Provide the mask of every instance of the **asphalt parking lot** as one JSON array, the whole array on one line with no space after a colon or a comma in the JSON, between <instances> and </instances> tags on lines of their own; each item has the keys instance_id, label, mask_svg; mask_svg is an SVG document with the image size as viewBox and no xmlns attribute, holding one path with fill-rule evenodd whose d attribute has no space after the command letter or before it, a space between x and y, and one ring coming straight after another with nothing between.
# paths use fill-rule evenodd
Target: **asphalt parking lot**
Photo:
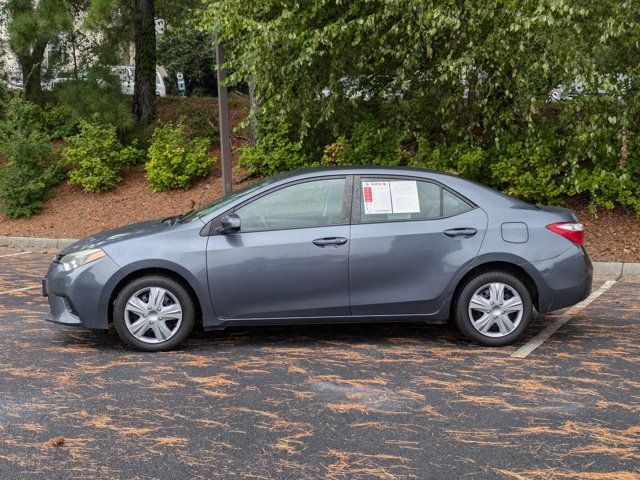
<instances>
[{"instance_id":1,"label":"asphalt parking lot","mask_svg":"<svg viewBox=\"0 0 640 480\"><path fill-rule=\"evenodd\" d=\"M451 328L415 324L299 327L240 328L214 333L197 332L180 351L147 355L127 350L114 333L97 333L52 325L43 320L47 307L38 285L53 254L0 249L0 478L4 478L269 479L397 479L501 478L512 479L640 479L640 278L622 278L584 309L567 317L568 322L524 359L511 356L560 316L539 317L524 344L496 349L484 348L467 342ZM598 289L608 278L598 278L593 290Z\"/></svg>"}]
</instances>

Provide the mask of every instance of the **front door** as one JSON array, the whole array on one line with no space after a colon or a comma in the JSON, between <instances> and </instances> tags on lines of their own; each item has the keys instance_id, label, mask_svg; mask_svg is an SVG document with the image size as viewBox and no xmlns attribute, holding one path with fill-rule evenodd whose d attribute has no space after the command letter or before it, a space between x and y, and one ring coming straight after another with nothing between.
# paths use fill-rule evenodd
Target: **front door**
<instances>
[{"instance_id":1,"label":"front door","mask_svg":"<svg viewBox=\"0 0 640 480\"><path fill-rule=\"evenodd\" d=\"M348 258L350 245L350 176L339 176L307 180L279 187L241 205L233 211L241 218L241 228L238 233L210 236L207 249L207 263L209 286L214 308L219 317L227 319L295 318L300 317L349 316Z\"/></svg>"},{"instance_id":2,"label":"front door","mask_svg":"<svg viewBox=\"0 0 640 480\"><path fill-rule=\"evenodd\" d=\"M483 210L472 205L460 196L437 183L409 177L374 177L357 179L354 188L354 222L351 233L350 264L349 271L352 314L365 316L416 314L427 315L436 313L443 304L447 288L460 267L476 257L486 230L487 216Z\"/></svg>"}]
</instances>

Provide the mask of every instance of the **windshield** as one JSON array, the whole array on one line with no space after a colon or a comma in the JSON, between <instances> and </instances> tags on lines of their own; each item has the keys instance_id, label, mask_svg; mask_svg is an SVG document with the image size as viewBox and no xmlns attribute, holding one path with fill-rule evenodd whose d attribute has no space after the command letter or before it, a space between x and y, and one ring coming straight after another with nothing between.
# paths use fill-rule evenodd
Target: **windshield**
<instances>
[{"instance_id":1,"label":"windshield","mask_svg":"<svg viewBox=\"0 0 640 480\"><path fill-rule=\"evenodd\" d=\"M198 209L184 215L181 222L186 222L195 220L199 220L215 211L239 198L260 188L267 183L273 180L271 179L267 179L244 188L235 191L212 202Z\"/></svg>"}]
</instances>

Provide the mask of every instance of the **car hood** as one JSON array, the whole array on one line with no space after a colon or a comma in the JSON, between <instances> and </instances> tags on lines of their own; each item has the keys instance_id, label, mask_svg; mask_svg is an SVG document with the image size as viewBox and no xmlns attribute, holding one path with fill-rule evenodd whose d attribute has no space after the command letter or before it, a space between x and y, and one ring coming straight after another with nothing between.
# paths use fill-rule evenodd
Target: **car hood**
<instances>
[{"instance_id":1,"label":"car hood","mask_svg":"<svg viewBox=\"0 0 640 480\"><path fill-rule=\"evenodd\" d=\"M97 248L101 248L110 244L126 240L147 236L171 227L167 223L163 223L160 219L136 223L114 229L103 231L82 239L74 243L60 253L64 255L82 250Z\"/></svg>"}]
</instances>

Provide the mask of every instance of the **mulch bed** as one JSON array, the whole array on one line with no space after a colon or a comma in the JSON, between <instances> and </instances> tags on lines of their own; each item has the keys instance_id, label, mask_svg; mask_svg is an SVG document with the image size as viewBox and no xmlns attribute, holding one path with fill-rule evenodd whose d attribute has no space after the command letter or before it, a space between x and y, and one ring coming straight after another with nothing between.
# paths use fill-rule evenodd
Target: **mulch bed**
<instances>
[{"instance_id":1,"label":"mulch bed","mask_svg":"<svg viewBox=\"0 0 640 480\"><path fill-rule=\"evenodd\" d=\"M66 184L61 185L47 203L42 213L29 218L9 219L0 215L0 235L35 237L79 238L98 231L131 223L185 212L214 200L222 194L222 182L217 172L205 179L199 180L190 190L155 193L149 189L142 166L138 165L123 174L125 181L114 190L100 194L86 194L79 187ZM640 262L640 219L633 213L618 208L611 211L599 210L596 215L588 211L585 200L571 199L568 206L574 209L586 227L585 246L593 261L611 261ZM240 186L243 174L239 172L234 179L236 186Z\"/></svg>"},{"instance_id":2,"label":"mulch bed","mask_svg":"<svg viewBox=\"0 0 640 480\"><path fill-rule=\"evenodd\" d=\"M626 211L619 207L612 210L599 209L595 214L588 210L586 200L570 199L566 204L576 212L580 220L585 226L585 247L593 261L607 261L640 262L640 219L633 211Z\"/></svg>"}]
</instances>

